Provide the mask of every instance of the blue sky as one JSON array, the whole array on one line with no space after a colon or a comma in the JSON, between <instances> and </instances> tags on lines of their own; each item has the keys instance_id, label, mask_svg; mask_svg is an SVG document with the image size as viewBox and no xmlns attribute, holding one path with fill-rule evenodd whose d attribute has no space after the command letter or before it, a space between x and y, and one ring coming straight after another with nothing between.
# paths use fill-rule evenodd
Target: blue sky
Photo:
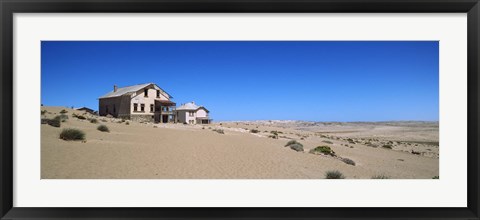
<instances>
[{"instance_id":1,"label":"blue sky","mask_svg":"<svg viewBox=\"0 0 480 220\"><path fill-rule=\"evenodd\" d=\"M98 108L98 97L110 92L115 84L120 87L151 82L155 83L173 96L177 105L191 101L204 106L211 111L210 115L215 121L234 120L263 120L362 121L415 120L437 121L439 116L439 45L437 41L366 41L218 41L128 41L122 42L96 41L43 41L42 45L41 68L41 103L48 106L66 106Z\"/></svg>"}]
</instances>

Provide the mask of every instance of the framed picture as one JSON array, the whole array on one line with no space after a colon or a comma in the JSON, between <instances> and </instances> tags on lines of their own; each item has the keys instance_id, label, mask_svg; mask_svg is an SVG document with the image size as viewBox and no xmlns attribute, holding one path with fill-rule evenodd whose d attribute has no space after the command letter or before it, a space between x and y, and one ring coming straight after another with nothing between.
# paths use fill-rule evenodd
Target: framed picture
<instances>
[{"instance_id":1,"label":"framed picture","mask_svg":"<svg viewBox=\"0 0 480 220\"><path fill-rule=\"evenodd\" d=\"M206 219L214 218L281 219L316 218L320 219L377 218L431 219L436 218L479 219L478 166L478 52L479 1L434 0L430 1L287 1L176 1L156 0L139 2L131 1L4 1L0 3L2 11L1 70L2 99L1 123L1 219L105 218Z\"/></svg>"}]
</instances>

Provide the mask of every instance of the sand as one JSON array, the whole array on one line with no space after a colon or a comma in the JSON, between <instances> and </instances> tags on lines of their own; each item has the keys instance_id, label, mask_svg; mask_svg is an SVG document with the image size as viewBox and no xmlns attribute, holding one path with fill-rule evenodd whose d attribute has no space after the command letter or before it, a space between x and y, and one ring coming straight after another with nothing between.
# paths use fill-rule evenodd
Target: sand
<instances>
[{"instance_id":1,"label":"sand","mask_svg":"<svg viewBox=\"0 0 480 220\"><path fill-rule=\"evenodd\" d=\"M41 124L41 179L48 179L323 179L327 171L339 170L347 179L369 179L378 174L394 179L429 179L439 175L438 123L415 122L365 123L322 123L287 121L220 122L209 125L158 124L127 121L129 125L119 119L95 116L84 112L60 107L41 107L48 111L41 118L54 118L63 109L67 110L68 119L58 128L45 124ZM66 141L58 138L63 128L78 128L86 133L86 141ZM319 145L330 146L338 156L315 155L307 152ZM284 146L290 139L295 139L304 145L304 152L298 152ZM72 113L82 114L88 118L97 118L98 124L72 117ZM99 124L107 125L111 132L101 132L96 129ZM355 166L344 163L340 158L349 158L356 162ZM272 131L278 131L278 139L271 138ZM224 129L224 134L213 131L215 129ZM381 147L390 144L392 149ZM260 133L251 133L252 128Z\"/></svg>"}]
</instances>

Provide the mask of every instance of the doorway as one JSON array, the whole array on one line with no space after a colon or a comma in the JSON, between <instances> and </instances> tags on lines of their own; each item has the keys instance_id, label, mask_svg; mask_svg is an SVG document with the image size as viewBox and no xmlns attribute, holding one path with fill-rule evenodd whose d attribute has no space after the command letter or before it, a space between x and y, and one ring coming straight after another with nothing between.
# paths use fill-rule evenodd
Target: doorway
<instances>
[{"instance_id":1,"label":"doorway","mask_svg":"<svg viewBox=\"0 0 480 220\"><path fill-rule=\"evenodd\" d=\"M168 121L168 115L162 115L162 123L167 123Z\"/></svg>"}]
</instances>

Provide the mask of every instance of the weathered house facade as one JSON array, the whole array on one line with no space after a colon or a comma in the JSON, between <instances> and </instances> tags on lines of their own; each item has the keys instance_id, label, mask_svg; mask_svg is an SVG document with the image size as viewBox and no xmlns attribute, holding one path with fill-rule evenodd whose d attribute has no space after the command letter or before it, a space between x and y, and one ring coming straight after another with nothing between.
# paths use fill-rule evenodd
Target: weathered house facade
<instances>
[{"instance_id":1,"label":"weathered house facade","mask_svg":"<svg viewBox=\"0 0 480 220\"><path fill-rule=\"evenodd\" d=\"M99 116L105 116L110 115L114 117L127 119L136 121L165 123L170 122L175 122L175 103L170 100L174 98L154 83L147 83L119 88L115 85L113 90L103 96L99 97Z\"/></svg>"},{"instance_id":2,"label":"weathered house facade","mask_svg":"<svg viewBox=\"0 0 480 220\"><path fill-rule=\"evenodd\" d=\"M210 119L208 114L209 112L206 108L202 106L197 106L194 102L191 102L184 104L177 108L176 109L176 114L175 116L177 120L177 122L181 123L192 124L209 124L211 123L211 119Z\"/></svg>"}]
</instances>

